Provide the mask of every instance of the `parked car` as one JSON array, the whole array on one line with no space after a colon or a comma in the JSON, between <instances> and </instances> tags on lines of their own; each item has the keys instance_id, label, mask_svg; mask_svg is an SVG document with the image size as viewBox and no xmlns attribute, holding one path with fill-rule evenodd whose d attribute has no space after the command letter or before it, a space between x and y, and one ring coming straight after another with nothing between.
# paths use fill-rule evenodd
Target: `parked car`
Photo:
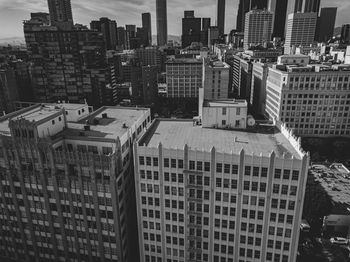
<instances>
[{"instance_id":1,"label":"parked car","mask_svg":"<svg viewBox=\"0 0 350 262\"><path fill-rule=\"evenodd\" d=\"M349 241L348 240L348 239L340 237L333 237L335 238L331 238L330 241L332 244L345 245L347 245Z\"/></svg>"}]
</instances>

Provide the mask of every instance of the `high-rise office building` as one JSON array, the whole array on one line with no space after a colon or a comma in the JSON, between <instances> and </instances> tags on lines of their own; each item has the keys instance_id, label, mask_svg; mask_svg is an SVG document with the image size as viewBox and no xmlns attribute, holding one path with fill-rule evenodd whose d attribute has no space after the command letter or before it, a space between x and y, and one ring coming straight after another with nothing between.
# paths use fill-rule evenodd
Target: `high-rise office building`
<instances>
[{"instance_id":1,"label":"high-rise office building","mask_svg":"<svg viewBox=\"0 0 350 262\"><path fill-rule=\"evenodd\" d=\"M108 50L115 50L115 49L117 45L117 25L116 21L111 20L105 17L101 18L100 19L100 20L91 22L90 25L91 30L95 30L101 32L103 35L107 51Z\"/></svg>"},{"instance_id":2,"label":"high-rise office building","mask_svg":"<svg viewBox=\"0 0 350 262\"><path fill-rule=\"evenodd\" d=\"M330 40L333 36L336 19L337 12L337 8L335 7L329 7L325 8L322 8L319 16L317 22L317 26L315 38L318 42L326 41Z\"/></svg>"},{"instance_id":3,"label":"high-rise office building","mask_svg":"<svg viewBox=\"0 0 350 262\"><path fill-rule=\"evenodd\" d=\"M103 104L103 100L105 89L108 83L107 77L108 67L106 60L106 50L103 37L100 32L88 30L85 26L81 29L77 27L72 30L59 30L54 27L46 26L40 23L29 21L24 21L24 31L26 43L32 64L31 70L32 76L32 85L36 101L43 102L69 101L73 103L83 103L86 99L92 106L99 106Z\"/></svg>"},{"instance_id":4,"label":"high-rise office building","mask_svg":"<svg viewBox=\"0 0 350 262\"><path fill-rule=\"evenodd\" d=\"M307 13L314 12L318 14L319 13L321 0L288 0L287 16L292 13L296 13L300 12L303 13Z\"/></svg>"},{"instance_id":5,"label":"high-rise office building","mask_svg":"<svg viewBox=\"0 0 350 262\"><path fill-rule=\"evenodd\" d=\"M0 180L1 214L0 212L1 234L0 257L17 261L69 261L73 259L79 261L111 261L118 262L135 261L138 251L136 233L135 202L131 161L131 145L150 124L150 109L105 107L91 113L88 104L40 104L29 107L0 118Z\"/></svg>"},{"instance_id":6,"label":"high-rise office building","mask_svg":"<svg viewBox=\"0 0 350 262\"><path fill-rule=\"evenodd\" d=\"M272 36L275 37L284 38L285 34L285 28L286 16L287 10L288 0L269 0L268 6L268 10L272 12L274 14L273 19L273 32Z\"/></svg>"},{"instance_id":7,"label":"high-rise office building","mask_svg":"<svg viewBox=\"0 0 350 262\"><path fill-rule=\"evenodd\" d=\"M350 107L349 103L350 87L350 65L332 65L330 66L309 64L310 57L306 55L285 55L279 57L277 66L269 68L267 83L266 113L269 118L284 122L288 127L293 129L298 136L313 137L329 137L350 136L350 117L349 113Z\"/></svg>"},{"instance_id":8,"label":"high-rise office building","mask_svg":"<svg viewBox=\"0 0 350 262\"><path fill-rule=\"evenodd\" d=\"M303 46L310 46L314 41L316 27L317 19L317 13L296 13L292 14L289 14L288 19L286 35L284 50L284 54L290 54L294 52L293 49L294 47Z\"/></svg>"},{"instance_id":9,"label":"high-rise office building","mask_svg":"<svg viewBox=\"0 0 350 262\"><path fill-rule=\"evenodd\" d=\"M273 13L269 11L265 10L253 10L245 14L246 15L244 35L244 49L247 50L251 46L261 45L264 43L271 41L272 31L272 27Z\"/></svg>"},{"instance_id":10,"label":"high-rise office building","mask_svg":"<svg viewBox=\"0 0 350 262\"><path fill-rule=\"evenodd\" d=\"M342 24L341 37L342 41L347 42L345 43L350 43L350 24L344 24L343 26Z\"/></svg>"},{"instance_id":11,"label":"high-rise office building","mask_svg":"<svg viewBox=\"0 0 350 262\"><path fill-rule=\"evenodd\" d=\"M236 261L279 261L292 262L296 261L300 228L309 161L309 155L302 150L299 140L283 125L257 128L255 132L248 132L241 128L246 125L247 113L247 101L204 101L203 106L203 116L202 123L214 123L208 127L196 125L192 120L155 120L143 137L134 144L135 185L137 196L137 211L139 233L140 261Z\"/></svg>"},{"instance_id":12,"label":"high-rise office building","mask_svg":"<svg viewBox=\"0 0 350 262\"><path fill-rule=\"evenodd\" d=\"M208 46L208 43L209 29L211 25L211 18L202 18L202 28L200 37L200 41L203 45L204 46Z\"/></svg>"},{"instance_id":13,"label":"high-rise office building","mask_svg":"<svg viewBox=\"0 0 350 262\"><path fill-rule=\"evenodd\" d=\"M217 0L217 27L218 25L220 35L223 35L225 32L225 18L226 4L226 0Z\"/></svg>"},{"instance_id":14,"label":"high-rise office building","mask_svg":"<svg viewBox=\"0 0 350 262\"><path fill-rule=\"evenodd\" d=\"M268 0L240 0L239 3L238 12L237 17L236 28L238 32L244 32L245 28L245 14L251 10L254 9L267 9L268 4Z\"/></svg>"},{"instance_id":15,"label":"high-rise office building","mask_svg":"<svg viewBox=\"0 0 350 262\"><path fill-rule=\"evenodd\" d=\"M63 30L67 30L72 29L73 25L73 18L71 4L71 0L48 0L48 4L50 16L51 25L56 26L58 29Z\"/></svg>"},{"instance_id":16,"label":"high-rise office building","mask_svg":"<svg viewBox=\"0 0 350 262\"><path fill-rule=\"evenodd\" d=\"M130 38L132 38L136 37L136 25L128 24L124 26L126 27L125 28L128 33Z\"/></svg>"},{"instance_id":17,"label":"high-rise office building","mask_svg":"<svg viewBox=\"0 0 350 262\"><path fill-rule=\"evenodd\" d=\"M156 10L157 30L157 45L159 46L163 46L167 44L168 36L167 16L167 0L156 0Z\"/></svg>"},{"instance_id":18,"label":"high-rise office building","mask_svg":"<svg viewBox=\"0 0 350 262\"><path fill-rule=\"evenodd\" d=\"M151 18L151 14L149 13L143 13L142 16L142 27L144 28L146 36L146 42L148 44L144 46L151 46L152 44L152 29Z\"/></svg>"},{"instance_id":19,"label":"high-rise office building","mask_svg":"<svg viewBox=\"0 0 350 262\"><path fill-rule=\"evenodd\" d=\"M174 59L166 62L166 81L168 90L167 95L168 98L198 98L198 91L202 86L203 64L202 60L194 59Z\"/></svg>"},{"instance_id":20,"label":"high-rise office building","mask_svg":"<svg viewBox=\"0 0 350 262\"><path fill-rule=\"evenodd\" d=\"M123 49L126 50L130 49L130 43L129 34L125 29L124 27L117 27L117 39L118 47Z\"/></svg>"},{"instance_id":21,"label":"high-rise office building","mask_svg":"<svg viewBox=\"0 0 350 262\"><path fill-rule=\"evenodd\" d=\"M185 11L184 13L184 17L182 20L182 48L185 48L189 46L194 42L200 42L201 38L201 18L198 18L194 17L194 11Z\"/></svg>"},{"instance_id":22,"label":"high-rise office building","mask_svg":"<svg viewBox=\"0 0 350 262\"><path fill-rule=\"evenodd\" d=\"M143 97L142 95L143 100L143 104L147 105L151 105L156 103L158 95L158 74L159 70L158 66L154 65L150 65L146 66L142 66L142 83Z\"/></svg>"}]
</instances>

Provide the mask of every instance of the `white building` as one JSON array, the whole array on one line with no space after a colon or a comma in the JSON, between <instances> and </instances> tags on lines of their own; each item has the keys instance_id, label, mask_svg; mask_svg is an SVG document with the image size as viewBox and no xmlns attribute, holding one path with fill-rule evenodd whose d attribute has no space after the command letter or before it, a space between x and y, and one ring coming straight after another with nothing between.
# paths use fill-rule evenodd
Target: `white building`
<instances>
[{"instance_id":1,"label":"white building","mask_svg":"<svg viewBox=\"0 0 350 262\"><path fill-rule=\"evenodd\" d=\"M208 128L196 125L192 121L180 120L155 120L149 130L134 146L135 182L137 197L137 213L139 233L140 261L191 261L229 262L262 261L295 262L298 248L299 227L301 219L309 156L303 152L300 146L300 140L293 136L285 126L260 126L249 131Z\"/></svg>"},{"instance_id":2,"label":"white building","mask_svg":"<svg viewBox=\"0 0 350 262\"><path fill-rule=\"evenodd\" d=\"M293 49L299 46L310 46L314 41L316 27L317 19L317 13L293 13L288 15L288 18L286 32L286 36L284 50L284 54L288 55L294 53Z\"/></svg>"},{"instance_id":3,"label":"white building","mask_svg":"<svg viewBox=\"0 0 350 262\"><path fill-rule=\"evenodd\" d=\"M290 128L299 136L317 136L321 137L334 136L350 136L350 69L349 65L314 65L316 64L305 65L308 59L297 56L283 56L281 60L295 61L295 64L288 63L287 65L279 64L269 69L267 81L267 86L266 113L269 118L284 122Z\"/></svg>"},{"instance_id":4,"label":"white building","mask_svg":"<svg viewBox=\"0 0 350 262\"><path fill-rule=\"evenodd\" d=\"M206 101L203 103L202 114L202 127L213 128L239 129L245 129L247 125L247 115L248 111L247 102L244 100L217 100L213 101Z\"/></svg>"},{"instance_id":5,"label":"white building","mask_svg":"<svg viewBox=\"0 0 350 262\"><path fill-rule=\"evenodd\" d=\"M272 23L274 15L272 12L265 10L252 10L245 14L244 42L244 49L247 50L250 46L255 45L261 45L264 43L271 41L272 35L273 24Z\"/></svg>"},{"instance_id":6,"label":"white building","mask_svg":"<svg viewBox=\"0 0 350 262\"><path fill-rule=\"evenodd\" d=\"M98 261L130 261L135 259L132 243L136 227L133 223L133 179L130 171L131 153L131 143L140 136L150 124L150 109L105 107L91 113L88 104L62 104L40 104L29 107L0 118L0 203L1 207L0 218L0 258L11 259L18 261Z\"/></svg>"}]
</instances>

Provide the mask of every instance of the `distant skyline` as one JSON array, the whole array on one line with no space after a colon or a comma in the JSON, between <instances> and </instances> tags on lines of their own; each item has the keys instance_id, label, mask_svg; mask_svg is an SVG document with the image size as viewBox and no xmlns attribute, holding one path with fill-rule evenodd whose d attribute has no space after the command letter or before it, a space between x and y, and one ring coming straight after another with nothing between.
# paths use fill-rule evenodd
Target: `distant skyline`
<instances>
[{"instance_id":1,"label":"distant skyline","mask_svg":"<svg viewBox=\"0 0 350 262\"><path fill-rule=\"evenodd\" d=\"M125 26L125 24L135 24L141 27L141 14L144 12L150 12L152 16L152 34L156 34L156 29L155 0L72 0L73 16L74 22L86 25L89 25L91 20L95 20L101 17L107 17L117 21L118 26ZM12 37L24 37L23 30L22 21L29 19L31 12L48 12L47 0L0 0L0 39ZM216 21L216 0L168 0L168 34L181 36L181 21L184 10L195 10L195 17L210 17L212 20L212 26ZM350 19L348 15L350 12L350 0L334 0L330 1L322 0L321 7L338 7L338 11L336 27L346 23L350 23ZM238 4L238 0L230 0L226 2L225 34L236 27L236 20Z\"/></svg>"}]
</instances>

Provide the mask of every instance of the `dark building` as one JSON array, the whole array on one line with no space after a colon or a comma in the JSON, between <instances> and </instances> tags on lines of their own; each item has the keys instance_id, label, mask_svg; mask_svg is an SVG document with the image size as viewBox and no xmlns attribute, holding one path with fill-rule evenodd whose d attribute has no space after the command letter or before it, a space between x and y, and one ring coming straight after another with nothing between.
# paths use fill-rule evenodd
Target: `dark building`
<instances>
[{"instance_id":1,"label":"dark building","mask_svg":"<svg viewBox=\"0 0 350 262\"><path fill-rule=\"evenodd\" d=\"M343 25L342 26L341 37L342 41L347 42L345 43L349 43L350 41L350 24L345 24Z\"/></svg>"},{"instance_id":2,"label":"dark building","mask_svg":"<svg viewBox=\"0 0 350 262\"><path fill-rule=\"evenodd\" d=\"M204 46L208 46L208 39L209 29L211 25L211 18L202 18L202 30L201 32L200 41L203 45Z\"/></svg>"},{"instance_id":3,"label":"dark building","mask_svg":"<svg viewBox=\"0 0 350 262\"><path fill-rule=\"evenodd\" d=\"M39 12L34 12L36 13L31 13L31 19L40 21L41 22L44 24L49 24L50 22L50 15L49 13Z\"/></svg>"},{"instance_id":4,"label":"dark building","mask_svg":"<svg viewBox=\"0 0 350 262\"><path fill-rule=\"evenodd\" d=\"M104 17L99 19L101 20L97 21L91 21L90 26L91 30L95 30L102 33L103 35L107 51L108 50L115 50L115 49L117 45L117 25L116 21L114 21Z\"/></svg>"},{"instance_id":5,"label":"dark building","mask_svg":"<svg viewBox=\"0 0 350 262\"><path fill-rule=\"evenodd\" d=\"M72 29L73 25L73 20L71 4L71 0L48 0L48 4L50 16L51 25L56 26L58 29L63 30L68 30Z\"/></svg>"},{"instance_id":6,"label":"dark building","mask_svg":"<svg viewBox=\"0 0 350 262\"><path fill-rule=\"evenodd\" d=\"M143 104L146 105L151 105L156 103L157 102L158 92L158 67L156 66L152 66L148 65L150 66L143 66L142 69L142 78L143 98Z\"/></svg>"},{"instance_id":7,"label":"dark building","mask_svg":"<svg viewBox=\"0 0 350 262\"><path fill-rule=\"evenodd\" d=\"M126 25L125 28L128 33L130 38L136 37L136 25L134 25L128 24L130 25Z\"/></svg>"},{"instance_id":8,"label":"dark building","mask_svg":"<svg viewBox=\"0 0 350 262\"><path fill-rule=\"evenodd\" d=\"M118 27L117 30L117 43L119 48L124 49L130 49L130 45L129 36L128 32L126 31L124 27Z\"/></svg>"},{"instance_id":9,"label":"dark building","mask_svg":"<svg viewBox=\"0 0 350 262\"><path fill-rule=\"evenodd\" d=\"M225 33L225 16L226 0L217 0L217 25L219 29L219 34L222 35Z\"/></svg>"},{"instance_id":10,"label":"dark building","mask_svg":"<svg viewBox=\"0 0 350 262\"><path fill-rule=\"evenodd\" d=\"M168 38L167 19L167 0L156 0L156 9L157 29L157 45L159 46L163 46L167 44Z\"/></svg>"},{"instance_id":11,"label":"dark building","mask_svg":"<svg viewBox=\"0 0 350 262\"><path fill-rule=\"evenodd\" d=\"M144 28L146 36L144 37L146 38L144 44L145 48L147 46L151 46L152 44L152 31L151 18L151 14L149 13L143 13L142 16L142 27Z\"/></svg>"},{"instance_id":12,"label":"dark building","mask_svg":"<svg viewBox=\"0 0 350 262\"><path fill-rule=\"evenodd\" d=\"M244 32L245 20L245 14L248 12L253 9L266 9L267 7L268 1L266 0L240 0L239 4L237 17L236 30L239 32Z\"/></svg>"},{"instance_id":13,"label":"dark building","mask_svg":"<svg viewBox=\"0 0 350 262\"><path fill-rule=\"evenodd\" d=\"M325 42L331 39L333 36L335 24L337 12L337 8L335 7L328 7L326 8L322 8L321 11L320 16L318 17L316 33L315 40L321 42Z\"/></svg>"},{"instance_id":14,"label":"dark building","mask_svg":"<svg viewBox=\"0 0 350 262\"><path fill-rule=\"evenodd\" d=\"M15 61L11 61L9 64L13 69L15 73L16 80L18 92L18 99L19 101L30 102L34 101L32 86L31 81L31 75L30 71L31 67L31 63L19 60Z\"/></svg>"},{"instance_id":15,"label":"dark building","mask_svg":"<svg viewBox=\"0 0 350 262\"><path fill-rule=\"evenodd\" d=\"M273 32L272 37L277 37L284 38L285 32L285 25L287 10L288 0L269 0L269 9L274 13L273 28Z\"/></svg>"},{"instance_id":16,"label":"dark building","mask_svg":"<svg viewBox=\"0 0 350 262\"><path fill-rule=\"evenodd\" d=\"M47 102L68 101L74 103L84 103L86 99L92 106L99 106L103 104L104 93L107 83L107 75L108 69L106 61L106 51L103 36L99 32L89 30L85 27L81 29L77 28L73 30L56 30L56 28L34 25L30 21L24 23L24 31L26 43L32 64L31 70L33 91L37 102Z\"/></svg>"},{"instance_id":17,"label":"dark building","mask_svg":"<svg viewBox=\"0 0 350 262\"><path fill-rule=\"evenodd\" d=\"M18 100L19 98L17 85L15 72L12 68L8 67L9 68L0 69L0 117L3 113L7 114L10 113L15 110L15 107L14 102Z\"/></svg>"},{"instance_id":18,"label":"dark building","mask_svg":"<svg viewBox=\"0 0 350 262\"><path fill-rule=\"evenodd\" d=\"M194 17L194 11L185 11L184 14L185 17L182 20L182 48L188 47L189 46L194 42L200 42L201 40L201 18L198 18Z\"/></svg>"}]
</instances>

